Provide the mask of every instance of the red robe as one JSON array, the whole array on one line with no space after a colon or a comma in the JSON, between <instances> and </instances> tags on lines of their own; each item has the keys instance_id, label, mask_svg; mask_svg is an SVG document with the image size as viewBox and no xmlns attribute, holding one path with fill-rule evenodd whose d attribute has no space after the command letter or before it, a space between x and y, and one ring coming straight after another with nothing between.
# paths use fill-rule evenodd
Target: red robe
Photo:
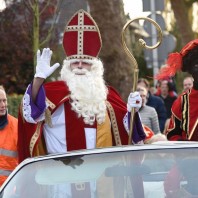
<instances>
[{"instance_id":1,"label":"red robe","mask_svg":"<svg viewBox=\"0 0 198 198\"><path fill-rule=\"evenodd\" d=\"M78 118L76 113L72 110L69 101L69 90L64 81L59 81L55 82L46 83L44 86L48 103L50 100L50 104L49 110L53 113L60 105L64 103L66 115L66 132L67 150L69 151L81 149L86 149L86 143L84 131L84 127L96 128L96 122L94 126L90 125L86 125L82 118ZM21 114L21 107L20 109L18 118L19 122L19 133L18 142L19 162L23 161L25 158L33 156L42 155L46 154L46 150L43 136L42 129L44 121L37 124L27 123L23 118ZM119 144L119 139L112 129L113 145L116 145L116 137L118 140L118 144L123 145L128 145L128 135L124 127L123 123L123 119L127 111L126 105L120 97L118 93L111 87L107 87L109 92L107 98L108 103L111 108L107 108L110 117L112 126L113 129L116 123L118 127L118 133L120 137L121 142ZM138 126L138 131L143 131L142 126ZM115 117L111 117L111 110L113 110ZM138 119L136 115L134 120Z\"/></svg>"},{"instance_id":2,"label":"red robe","mask_svg":"<svg viewBox=\"0 0 198 198\"><path fill-rule=\"evenodd\" d=\"M197 141L198 139L198 107L197 103L198 99L198 90L192 89L188 91L181 94L175 101L172 107L172 115L171 117L169 126L166 132L167 136L168 139L174 141L180 140L184 140Z\"/></svg>"}]
</instances>

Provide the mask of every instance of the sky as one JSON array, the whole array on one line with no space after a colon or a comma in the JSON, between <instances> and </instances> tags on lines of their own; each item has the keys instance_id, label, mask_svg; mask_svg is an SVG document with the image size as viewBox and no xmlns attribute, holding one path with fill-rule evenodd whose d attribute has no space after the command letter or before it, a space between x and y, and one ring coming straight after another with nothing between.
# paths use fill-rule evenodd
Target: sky
<instances>
[{"instance_id":1,"label":"sky","mask_svg":"<svg viewBox=\"0 0 198 198\"><path fill-rule=\"evenodd\" d=\"M143 15L142 11L143 13L142 9L143 11L142 6L142 0L123 0L124 5L124 9L126 14L129 13L130 17L130 18L139 17L137 16L141 16Z\"/></svg>"},{"instance_id":2,"label":"sky","mask_svg":"<svg viewBox=\"0 0 198 198\"><path fill-rule=\"evenodd\" d=\"M4 7L5 9L5 4L4 0L0 0L0 12Z\"/></svg>"},{"instance_id":3,"label":"sky","mask_svg":"<svg viewBox=\"0 0 198 198\"><path fill-rule=\"evenodd\" d=\"M143 12L142 14L142 0L123 0L124 4L124 9L126 13L129 13L130 17L133 18L138 16L142 16ZM2 10L5 6L4 0L0 0L0 10Z\"/></svg>"}]
</instances>

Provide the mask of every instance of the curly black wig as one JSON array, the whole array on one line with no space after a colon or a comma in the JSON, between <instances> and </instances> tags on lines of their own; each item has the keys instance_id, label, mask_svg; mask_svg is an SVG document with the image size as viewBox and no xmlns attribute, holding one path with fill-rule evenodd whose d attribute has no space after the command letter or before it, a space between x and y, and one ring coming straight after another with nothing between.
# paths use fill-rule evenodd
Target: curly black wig
<instances>
[{"instance_id":1,"label":"curly black wig","mask_svg":"<svg viewBox=\"0 0 198 198\"><path fill-rule=\"evenodd\" d=\"M184 72L189 72L191 67L192 67L192 62L195 62L197 60L198 62L198 46L196 46L196 47L190 50L182 59L183 62L181 70Z\"/></svg>"}]
</instances>

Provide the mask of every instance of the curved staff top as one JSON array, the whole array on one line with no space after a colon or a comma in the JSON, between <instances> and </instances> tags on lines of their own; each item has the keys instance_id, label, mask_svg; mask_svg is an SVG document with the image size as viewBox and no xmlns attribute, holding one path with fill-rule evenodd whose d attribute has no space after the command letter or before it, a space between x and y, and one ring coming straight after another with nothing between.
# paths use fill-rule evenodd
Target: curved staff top
<instances>
[{"instance_id":1,"label":"curved staff top","mask_svg":"<svg viewBox=\"0 0 198 198\"><path fill-rule=\"evenodd\" d=\"M138 78L139 70L137 62L133 55L128 48L125 41L125 32L128 26L133 22L137 20L147 20L150 22L157 28L158 32L158 41L156 45L152 46L150 46L146 45L146 43L143 39L139 39L139 43L142 44L140 45L147 49L154 49L158 47L161 43L163 34L162 35L162 31L160 27L155 21L150 18L146 17L138 17L133 19L132 19L127 22L124 26L122 30L121 38L122 42L123 48L128 57L129 57L132 64L134 68L133 79L133 84L132 91L133 93L136 89ZM132 108L131 113L130 127L128 145L132 144L132 137L134 122L134 116L135 110L136 109Z\"/></svg>"}]
</instances>

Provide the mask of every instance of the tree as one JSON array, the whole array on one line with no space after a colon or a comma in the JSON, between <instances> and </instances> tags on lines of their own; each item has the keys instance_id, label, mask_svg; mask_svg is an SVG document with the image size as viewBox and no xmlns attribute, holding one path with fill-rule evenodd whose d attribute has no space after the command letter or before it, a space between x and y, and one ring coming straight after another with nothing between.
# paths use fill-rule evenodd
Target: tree
<instances>
[{"instance_id":1,"label":"tree","mask_svg":"<svg viewBox=\"0 0 198 198\"><path fill-rule=\"evenodd\" d=\"M23 13L22 7L16 2L13 7L11 6L7 7L4 11L0 13L0 23L1 32L0 37L1 41L0 50L0 62L1 66L0 79L0 83L4 85L6 89L8 94L15 92L21 93L24 91L22 87L26 85L25 80L27 78L31 78L33 73L32 66L32 58L31 41L27 34L26 35L26 30L23 25L24 20L22 22L19 13Z\"/></svg>"},{"instance_id":2,"label":"tree","mask_svg":"<svg viewBox=\"0 0 198 198\"><path fill-rule=\"evenodd\" d=\"M3 12L0 12L0 30L1 32L0 37L1 41L0 50L0 65L1 63L0 84L4 85L8 93L9 94L16 93L23 94L27 86L31 81L33 77L34 71L34 65L33 61L34 55L37 49L44 46L49 44L53 47L57 46L57 40L58 36L51 37L50 42L49 37L52 33L52 25L51 21L55 11L56 11L55 6L56 0L43 1L39 3L39 15L36 14L38 8L36 8L38 1L27 1L21 2L14 0L11 5L10 3ZM36 27L39 23L40 30L37 26L36 29L33 24L33 20ZM31 9L27 6L27 2L32 6ZM35 17L39 17L40 20L36 19L34 20ZM37 35L39 30L39 36Z\"/></svg>"},{"instance_id":3,"label":"tree","mask_svg":"<svg viewBox=\"0 0 198 198\"><path fill-rule=\"evenodd\" d=\"M196 33L192 31L193 16L192 7L193 3L197 2L197 0L170 0L171 6L173 10L176 21L175 25L173 27L173 33L177 39L177 46L176 51L180 51L183 46L184 46L190 41L196 38ZM183 89L183 84L182 86L183 79L186 74L182 72L178 72L180 73L177 73L176 78L178 92L181 92Z\"/></svg>"},{"instance_id":4,"label":"tree","mask_svg":"<svg viewBox=\"0 0 198 198\"><path fill-rule=\"evenodd\" d=\"M197 2L197 0L170 0L172 9L173 9L174 14L176 19L176 23L178 27L178 29L181 34L181 45L183 46L187 43L195 38L195 34L193 33L192 26L192 4L195 2Z\"/></svg>"},{"instance_id":5,"label":"tree","mask_svg":"<svg viewBox=\"0 0 198 198\"><path fill-rule=\"evenodd\" d=\"M34 67L36 64L36 56L35 56L38 49L42 48L49 40L52 36L53 30L54 30L54 26L57 20L60 7L62 1L54 0L41 1L37 0L32 0L26 1L28 0L22 0L23 3L25 7L29 12L29 16L33 17L32 18L32 24L26 23L28 24L28 28L32 30L30 35L32 38L33 45L34 63ZM41 32L40 30L41 26L43 28ZM45 23L48 22L47 24Z\"/></svg>"},{"instance_id":6,"label":"tree","mask_svg":"<svg viewBox=\"0 0 198 198\"><path fill-rule=\"evenodd\" d=\"M98 25L100 30L103 43L103 46L99 57L103 60L105 69L105 79L107 83L115 87L122 96L125 100L132 88L133 81L132 76L133 68L126 54L124 53L121 42L121 35L122 29L126 22L126 16L124 15L123 0L88 0L92 17L93 17Z\"/></svg>"}]
</instances>

